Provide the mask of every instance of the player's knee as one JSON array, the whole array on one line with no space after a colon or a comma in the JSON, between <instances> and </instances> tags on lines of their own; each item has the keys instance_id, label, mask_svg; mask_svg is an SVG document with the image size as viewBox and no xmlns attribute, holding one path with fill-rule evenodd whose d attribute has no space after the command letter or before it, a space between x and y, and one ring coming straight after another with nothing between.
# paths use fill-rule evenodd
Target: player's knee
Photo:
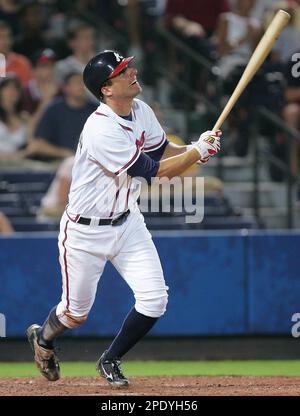
<instances>
[{"instance_id":1,"label":"player's knee","mask_svg":"<svg viewBox=\"0 0 300 416\"><path fill-rule=\"evenodd\" d=\"M158 302L157 309L159 313L159 316L162 316L166 311L166 309L168 301L168 295L166 292L164 295L159 298Z\"/></svg>"},{"instance_id":2,"label":"player's knee","mask_svg":"<svg viewBox=\"0 0 300 416\"><path fill-rule=\"evenodd\" d=\"M58 318L63 325L70 329L72 329L81 326L87 319L88 315L78 316L71 315L73 314L69 312L64 312L64 313L58 316Z\"/></svg>"},{"instance_id":3,"label":"player's knee","mask_svg":"<svg viewBox=\"0 0 300 416\"><path fill-rule=\"evenodd\" d=\"M159 296L154 297L156 298L151 298L144 300L137 301L136 306L136 310L141 313L147 316L153 317L154 318L158 318L164 314L166 310L166 308L168 301L168 295L166 291Z\"/></svg>"}]
</instances>

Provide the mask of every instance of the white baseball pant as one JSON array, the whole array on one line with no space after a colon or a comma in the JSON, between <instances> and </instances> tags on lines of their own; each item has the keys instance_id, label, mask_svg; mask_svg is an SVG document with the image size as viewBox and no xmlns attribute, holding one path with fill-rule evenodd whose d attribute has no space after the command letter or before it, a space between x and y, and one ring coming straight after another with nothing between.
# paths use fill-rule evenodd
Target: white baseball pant
<instances>
[{"instance_id":1,"label":"white baseball pant","mask_svg":"<svg viewBox=\"0 0 300 416\"><path fill-rule=\"evenodd\" d=\"M135 299L135 309L141 314L155 318L159 317L165 313L168 298L167 290L159 257L151 236L145 224L144 219L140 211L131 212L124 223L116 226L106 225L86 225L75 223L65 212L61 220L58 244L59 248L59 258L61 266L63 288L61 301L58 305L56 312L59 319L66 327L71 328L79 326L86 320L95 298L98 283L107 260L111 262L133 291Z\"/></svg>"}]
</instances>

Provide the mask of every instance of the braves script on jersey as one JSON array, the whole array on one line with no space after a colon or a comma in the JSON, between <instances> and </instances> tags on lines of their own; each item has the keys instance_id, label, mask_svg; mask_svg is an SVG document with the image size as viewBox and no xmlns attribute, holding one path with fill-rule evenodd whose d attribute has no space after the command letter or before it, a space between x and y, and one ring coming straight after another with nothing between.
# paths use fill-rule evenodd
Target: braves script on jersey
<instances>
[{"instance_id":1,"label":"braves script on jersey","mask_svg":"<svg viewBox=\"0 0 300 416\"><path fill-rule=\"evenodd\" d=\"M106 104L102 103L97 110L88 119L84 127L76 154L73 172L73 178L69 198L68 215L76 221L76 216L80 214L89 217L111 218L129 209L133 211L139 196L141 184L139 180L127 177L126 171L138 158L142 151L146 153L158 149L166 141L166 136L150 107L141 100L135 99L133 104L132 115L132 121L126 120L113 112Z\"/></svg>"}]
</instances>

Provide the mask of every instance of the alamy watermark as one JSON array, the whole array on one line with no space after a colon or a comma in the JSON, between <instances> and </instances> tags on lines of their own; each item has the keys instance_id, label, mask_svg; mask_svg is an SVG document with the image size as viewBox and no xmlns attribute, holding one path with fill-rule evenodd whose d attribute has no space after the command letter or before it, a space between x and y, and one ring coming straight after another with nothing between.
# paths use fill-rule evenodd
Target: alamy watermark
<instances>
[{"instance_id":1,"label":"alamy watermark","mask_svg":"<svg viewBox=\"0 0 300 416\"><path fill-rule=\"evenodd\" d=\"M6 319L4 314L0 313L0 338L2 337L6 337Z\"/></svg>"},{"instance_id":2,"label":"alamy watermark","mask_svg":"<svg viewBox=\"0 0 300 416\"><path fill-rule=\"evenodd\" d=\"M144 177L137 177L133 178L127 175L121 175L112 182L110 177L106 182L102 177L96 185L98 193L97 198L95 202L99 212L99 216L105 213L109 216L113 216L126 210L129 204L139 198L139 206L142 213L168 213L171 215L179 215L183 216L186 223L201 223L204 217L204 177L173 177L171 180L165 177L161 178L156 177L151 179L151 183L148 183Z\"/></svg>"},{"instance_id":3,"label":"alamy watermark","mask_svg":"<svg viewBox=\"0 0 300 416\"><path fill-rule=\"evenodd\" d=\"M6 77L6 59L4 54L0 53L0 76L1 78Z\"/></svg>"},{"instance_id":4,"label":"alamy watermark","mask_svg":"<svg viewBox=\"0 0 300 416\"><path fill-rule=\"evenodd\" d=\"M291 321L296 323L292 326L291 330L291 333L294 338L296 338L300 337L300 313L294 313L291 318Z\"/></svg>"},{"instance_id":5,"label":"alamy watermark","mask_svg":"<svg viewBox=\"0 0 300 416\"><path fill-rule=\"evenodd\" d=\"M299 78L300 76L300 53L298 52L296 53L294 53L291 58L292 62L296 62L295 63L292 67L291 73L292 71L292 76L295 78Z\"/></svg>"}]
</instances>

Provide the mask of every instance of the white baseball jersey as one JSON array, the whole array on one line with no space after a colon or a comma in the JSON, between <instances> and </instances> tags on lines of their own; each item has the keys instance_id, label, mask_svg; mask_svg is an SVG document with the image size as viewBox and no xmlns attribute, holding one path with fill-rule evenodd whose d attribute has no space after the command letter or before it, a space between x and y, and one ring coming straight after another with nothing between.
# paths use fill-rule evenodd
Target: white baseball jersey
<instances>
[{"instance_id":1,"label":"white baseball jersey","mask_svg":"<svg viewBox=\"0 0 300 416\"><path fill-rule=\"evenodd\" d=\"M150 107L140 99L134 99L132 110L132 121L123 118L114 113L110 107L102 102L96 111L90 115L85 124L79 141L74 164L67 213L75 221L81 215L85 217L110 218L115 217L128 209L133 210L137 208L137 202L140 192L141 184L139 180L131 177L126 174L127 169L131 167L139 157L142 152L148 152L156 150L163 145L166 139L166 135Z\"/></svg>"}]
</instances>

